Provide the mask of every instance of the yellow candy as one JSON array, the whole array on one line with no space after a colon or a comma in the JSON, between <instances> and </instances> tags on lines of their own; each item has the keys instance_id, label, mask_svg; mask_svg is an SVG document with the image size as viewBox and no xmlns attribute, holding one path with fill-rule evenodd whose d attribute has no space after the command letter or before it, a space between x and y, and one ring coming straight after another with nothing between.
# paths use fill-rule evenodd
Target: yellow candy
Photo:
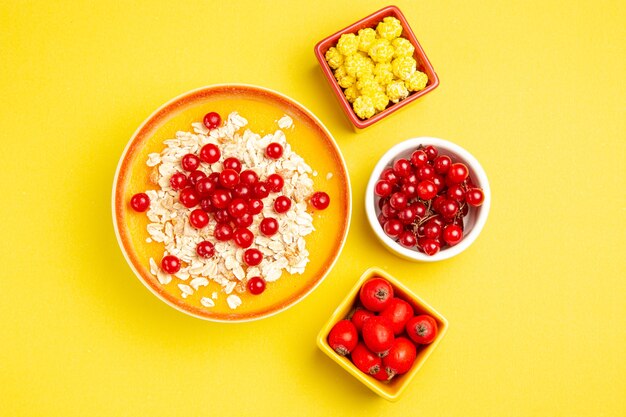
<instances>
[{"instance_id":1,"label":"yellow candy","mask_svg":"<svg viewBox=\"0 0 626 417\"><path fill-rule=\"evenodd\" d=\"M377 83L372 75L368 75L359 79L356 83L356 87L358 88L362 95L370 95L376 92L380 92L384 91L381 85Z\"/></svg>"},{"instance_id":2,"label":"yellow candy","mask_svg":"<svg viewBox=\"0 0 626 417\"><path fill-rule=\"evenodd\" d=\"M373 102L374 106L377 111L381 111L385 109L387 106L389 102L389 98L382 92L374 92L373 94L369 95L371 98Z\"/></svg>"},{"instance_id":3,"label":"yellow candy","mask_svg":"<svg viewBox=\"0 0 626 417\"><path fill-rule=\"evenodd\" d=\"M390 63L377 63L373 71L375 80L382 86L385 86L394 80L394 76L392 72L392 67Z\"/></svg>"},{"instance_id":4,"label":"yellow candy","mask_svg":"<svg viewBox=\"0 0 626 417\"><path fill-rule=\"evenodd\" d=\"M347 75L339 79L338 80L338 84L343 88L347 88L353 85L354 85L355 81L356 81L354 77Z\"/></svg>"},{"instance_id":5,"label":"yellow candy","mask_svg":"<svg viewBox=\"0 0 626 417\"><path fill-rule=\"evenodd\" d=\"M339 52L345 56L348 56L356 53L358 49L359 44L359 40L355 34L349 33L351 34L343 34L339 39L337 44L337 48Z\"/></svg>"},{"instance_id":6,"label":"yellow candy","mask_svg":"<svg viewBox=\"0 0 626 417\"><path fill-rule=\"evenodd\" d=\"M377 26L377 31L379 36L390 41L400 36L402 32L402 26L399 20L393 17L386 17Z\"/></svg>"},{"instance_id":7,"label":"yellow candy","mask_svg":"<svg viewBox=\"0 0 626 417\"><path fill-rule=\"evenodd\" d=\"M376 38L376 31L371 28L366 28L358 31L359 44L358 48L359 50L367 53L372 43Z\"/></svg>"},{"instance_id":8,"label":"yellow candy","mask_svg":"<svg viewBox=\"0 0 626 417\"><path fill-rule=\"evenodd\" d=\"M338 81L341 77L342 78L347 75L348 75L344 66L339 66L334 72L335 77Z\"/></svg>"},{"instance_id":9,"label":"yellow candy","mask_svg":"<svg viewBox=\"0 0 626 417\"><path fill-rule=\"evenodd\" d=\"M400 57L392 60L392 70L395 76L402 80L408 79L416 70L416 61L411 57Z\"/></svg>"},{"instance_id":10,"label":"yellow candy","mask_svg":"<svg viewBox=\"0 0 626 417\"><path fill-rule=\"evenodd\" d=\"M360 95L359 91L355 85L352 85L344 90L344 94L347 100L351 103L353 103L356 98Z\"/></svg>"},{"instance_id":11,"label":"yellow candy","mask_svg":"<svg viewBox=\"0 0 626 417\"><path fill-rule=\"evenodd\" d=\"M406 87L410 91L418 91L424 89L428 82L428 76L424 73L420 71L415 71L405 82Z\"/></svg>"},{"instance_id":12,"label":"yellow candy","mask_svg":"<svg viewBox=\"0 0 626 417\"><path fill-rule=\"evenodd\" d=\"M388 84L386 89L386 93L388 97L392 102L396 103L401 100L408 96L409 92L403 82L399 81L395 81Z\"/></svg>"},{"instance_id":13,"label":"yellow candy","mask_svg":"<svg viewBox=\"0 0 626 417\"><path fill-rule=\"evenodd\" d=\"M344 58L342 54L334 47L330 47L332 48L329 48L325 55L325 58L329 65L332 69L335 69L339 67L343 64Z\"/></svg>"},{"instance_id":14,"label":"yellow candy","mask_svg":"<svg viewBox=\"0 0 626 417\"><path fill-rule=\"evenodd\" d=\"M359 96L354 100L353 104L353 108L358 117L365 119L369 118L375 114L376 110L373 103L372 99L368 96Z\"/></svg>"},{"instance_id":15,"label":"yellow candy","mask_svg":"<svg viewBox=\"0 0 626 417\"><path fill-rule=\"evenodd\" d=\"M392 45L394 48L394 58L403 57L403 56L412 57L415 49L411 42L404 38L397 38L392 41Z\"/></svg>"},{"instance_id":16,"label":"yellow candy","mask_svg":"<svg viewBox=\"0 0 626 417\"><path fill-rule=\"evenodd\" d=\"M391 61L394 54L394 50L390 43L387 39L377 39L373 41L368 53L372 60L378 63L383 63Z\"/></svg>"},{"instance_id":17,"label":"yellow candy","mask_svg":"<svg viewBox=\"0 0 626 417\"><path fill-rule=\"evenodd\" d=\"M366 76L372 73L374 65L370 60L364 57L358 53L356 53L347 57L346 58L344 64L345 69L348 75L358 78Z\"/></svg>"}]
</instances>

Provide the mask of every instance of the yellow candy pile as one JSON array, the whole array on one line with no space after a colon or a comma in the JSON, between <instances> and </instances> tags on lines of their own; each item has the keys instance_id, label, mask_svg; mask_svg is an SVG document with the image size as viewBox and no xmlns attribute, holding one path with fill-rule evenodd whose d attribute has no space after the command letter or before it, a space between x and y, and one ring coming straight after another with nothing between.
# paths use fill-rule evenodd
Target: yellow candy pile
<instances>
[{"instance_id":1,"label":"yellow candy pile","mask_svg":"<svg viewBox=\"0 0 626 417\"><path fill-rule=\"evenodd\" d=\"M428 81L427 74L417 70L417 63L413 57L414 47L407 39L400 37L402 30L401 22L393 17L385 17L375 29L367 28L359 30L357 34L343 34L335 47L329 48L324 57L333 71L338 83L344 90L345 97L351 103L356 114L362 119L367 119L386 108L390 103L396 103L405 98L412 92L424 89Z\"/></svg>"}]
</instances>

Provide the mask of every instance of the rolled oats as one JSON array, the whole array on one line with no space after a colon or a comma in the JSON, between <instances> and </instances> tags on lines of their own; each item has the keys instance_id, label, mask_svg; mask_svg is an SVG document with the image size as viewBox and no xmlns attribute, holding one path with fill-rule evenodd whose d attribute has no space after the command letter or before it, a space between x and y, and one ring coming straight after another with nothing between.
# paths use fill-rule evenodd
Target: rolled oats
<instances>
[{"instance_id":1,"label":"rolled oats","mask_svg":"<svg viewBox=\"0 0 626 417\"><path fill-rule=\"evenodd\" d=\"M232 293L235 289L239 292L244 291L246 280L254 276L261 276L268 282L277 281L285 270L288 274L302 274L310 258L304 237L314 231L312 216L307 211L307 200L313 192L313 171L303 158L293 151L282 129L293 129L293 121L287 114L277 121L279 129L272 134L260 135L244 128L248 124L247 120L234 111L228 117L223 126L209 131L201 122L192 123L193 132L178 131L175 137L164 141L165 149L160 153L149 153L146 165L154 169L157 177L154 182L160 189L146 191L151 201L147 216L150 221L147 227L149 241L163 243L166 253L178 256L182 262L181 270L173 275L184 299L208 284L210 280L220 285L224 293L228 294L227 303L231 309L236 309L241 303L241 299ZM258 267L246 267L242 259L244 250L236 247L232 242L218 242L213 235L215 223L212 219L205 228L198 230L191 226L187 217L191 210L181 204L169 182L171 175L180 170L180 160L186 153L197 153L207 142L219 145L223 155L237 157L242 163L242 169L252 169L262 178L278 172L285 180L282 193L295 202L289 212L279 216L279 232L271 237L262 236L259 231L260 220L268 216L277 217L271 208L275 194L263 199L265 209L255 219L249 228L255 236L254 243L265 257ZM150 258L150 271L163 286L172 282L172 275L164 273L154 260ZM200 258L196 253L198 243L205 240L212 242L215 248L215 255L209 259ZM284 149L283 157L277 161L265 157L265 149L270 142L280 143ZM210 165L204 164L200 168L206 175L223 169L221 161ZM218 292L213 292L210 297L202 297L199 302L206 307L213 307Z\"/></svg>"}]
</instances>

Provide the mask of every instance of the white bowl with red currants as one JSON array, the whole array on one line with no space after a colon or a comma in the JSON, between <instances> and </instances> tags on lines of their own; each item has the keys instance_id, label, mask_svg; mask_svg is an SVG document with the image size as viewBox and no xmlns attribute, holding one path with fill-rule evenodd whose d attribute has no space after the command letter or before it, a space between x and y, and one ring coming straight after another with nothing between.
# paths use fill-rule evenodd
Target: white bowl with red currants
<instances>
[{"instance_id":1,"label":"white bowl with red currants","mask_svg":"<svg viewBox=\"0 0 626 417\"><path fill-rule=\"evenodd\" d=\"M399 143L386 152L374 168L367 187L365 202L367 216L370 224L379 239L391 252L409 260L429 262L447 259L461 253L473 243L484 227L490 207L491 194L487 177L481 165L468 151L453 143L442 139L430 137L418 137Z\"/></svg>"}]
</instances>

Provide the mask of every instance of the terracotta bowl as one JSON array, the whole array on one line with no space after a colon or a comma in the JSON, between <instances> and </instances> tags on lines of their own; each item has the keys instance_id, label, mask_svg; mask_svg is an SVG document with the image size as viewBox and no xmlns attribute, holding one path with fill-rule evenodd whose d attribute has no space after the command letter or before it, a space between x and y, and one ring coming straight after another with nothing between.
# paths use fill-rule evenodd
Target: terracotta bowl
<instances>
[{"instance_id":1,"label":"terracotta bowl","mask_svg":"<svg viewBox=\"0 0 626 417\"><path fill-rule=\"evenodd\" d=\"M397 6L388 6L321 40L314 48L314 52L322 70L341 107L355 129L364 129L404 108L409 104L435 89L439 84L439 78L405 17ZM376 114L367 120L359 118L346 98L334 75L332 70L325 60L325 55L328 49L336 45L341 35L348 33L358 33L359 29L374 28L386 17L394 17L399 20L403 28L402 36L409 41L416 48L413 57L417 63L417 69L427 74L429 81L423 90L411 93L407 98L389 106L383 111Z\"/></svg>"}]
</instances>

